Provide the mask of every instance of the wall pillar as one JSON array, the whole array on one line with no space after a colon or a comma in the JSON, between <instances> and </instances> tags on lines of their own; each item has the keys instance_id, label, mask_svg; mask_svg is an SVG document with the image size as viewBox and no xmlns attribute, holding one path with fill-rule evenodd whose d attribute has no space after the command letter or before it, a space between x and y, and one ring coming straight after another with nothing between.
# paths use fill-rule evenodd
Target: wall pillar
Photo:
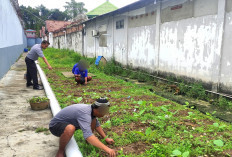
<instances>
[{"instance_id":1,"label":"wall pillar","mask_svg":"<svg viewBox=\"0 0 232 157\"><path fill-rule=\"evenodd\" d=\"M221 76L221 69L222 57L223 53L222 48L224 33L225 20L225 16L226 0L218 0L218 7L217 22L217 26L215 39L215 43L214 60L214 65L213 63L214 69L213 67L214 71L212 73L212 80L213 84L212 87L212 91L217 92L219 91L220 80Z\"/></svg>"},{"instance_id":2,"label":"wall pillar","mask_svg":"<svg viewBox=\"0 0 232 157\"><path fill-rule=\"evenodd\" d=\"M160 34L161 18L161 0L155 0L154 4L155 2L157 7L156 14L156 29L155 44L155 59L156 67L154 67L157 75L158 75L159 67L159 61L160 45Z\"/></svg>"},{"instance_id":3,"label":"wall pillar","mask_svg":"<svg viewBox=\"0 0 232 157\"><path fill-rule=\"evenodd\" d=\"M50 45L48 46L53 47L53 33L51 31L49 34L49 39Z\"/></svg>"},{"instance_id":4,"label":"wall pillar","mask_svg":"<svg viewBox=\"0 0 232 157\"><path fill-rule=\"evenodd\" d=\"M126 21L125 24L126 22L125 28L126 26L126 52L125 50L126 54L126 66L129 66L128 59L128 54L129 56L128 52L129 54L128 47L129 47L128 42L128 35L129 37L128 31L129 27L128 29L129 25L128 22L129 24L129 12L127 12L126 18L125 21Z\"/></svg>"},{"instance_id":5,"label":"wall pillar","mask_svg":"<svg viewBox=\"0 0 232 157\"><path fill-rule=\"evenodd\" d=\"M115 58L114 47L114 33L115 29L114 31L115 26L114 19L114 14L112 17L112 53L113 55L111 59L114 59Z\"/></svg>"}]
</instances>

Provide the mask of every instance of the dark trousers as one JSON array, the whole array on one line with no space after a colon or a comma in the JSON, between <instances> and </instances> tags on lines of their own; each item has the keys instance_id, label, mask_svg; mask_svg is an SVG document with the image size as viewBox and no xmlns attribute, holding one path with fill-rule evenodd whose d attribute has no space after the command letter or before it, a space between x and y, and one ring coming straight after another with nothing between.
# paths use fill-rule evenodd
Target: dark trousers
<instances>
[{"instance_id":1,"label":"dark trousers","mask_svg":"<svg viewBox=\"0 0 232 157\"><path fill-rule=\"evenodd\" d=\"M75 81L78 83L83 84L85 83L85 78L81 76L79 77L75 77ZM87 77L87 82L91 81L92 79L92 77L90 76Z\"/></svg>"},{"instance_id":2,"label":"dark trousers","mask_svg":"<svg viewBox=\"0 0 232 157\"><path fill-rule=\"evenodd\" d=\"M27 57L26 56L25 60L27 68L27 83L28 85L31 84L31 80L33 80L33 85L34 87L38 87L38 83L37 72L37 68L34 60L32 60Z\"/></svg>"}]
</instances>

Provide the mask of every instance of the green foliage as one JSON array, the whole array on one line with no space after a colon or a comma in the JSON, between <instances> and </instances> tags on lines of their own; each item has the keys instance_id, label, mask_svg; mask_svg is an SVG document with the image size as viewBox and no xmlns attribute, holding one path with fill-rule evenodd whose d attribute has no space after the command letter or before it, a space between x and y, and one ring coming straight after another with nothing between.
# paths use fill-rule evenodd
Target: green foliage
<instances>
[{"instance_id":1,"label":"green foliage","mask_svg":"<svg viewBox=\"0 0 232 157\"><path fill-rule=\"evenodd\" d=\"M71 18L66 14L68 13L60 11L57 9L53 9L49 10L49 9L42 5L38 6L34 8L33 8L29 6L28 7L21 5L20 7L20 11L22 15L22 18L25 24L26 29L31 29L36 30L37 33L36 33L39 37L39 30L41 30L42 26L44 26L46 20L59 20L61 21L68 20ZM40 16L39 12L40 13L41 11L41 16Z\"/></svg>"},{"instance_id":2,"label":"green foliage","mask_svg":"<svg viewBox=\"0 0 232 157\"><path fill-rule=\"evenodd\" d=\"M197 84L196 82L196 84L192 84L192 88L190 88L190 89L186 94L187 96L195 98L198 98L202 100L207 100L207 96L206 95L205 90L201 84Z\"/></svg>"},{"instance_id":3,"label":"green foliage","mask_svg":"<svg viewBox=\"0 0 232 157\"><path fill-rule=\"evenodd\" d=\"M183 153L177 149L173 151L171 156L175 156L188 157L189 155L189 151L183 152Z\"/></svg>"},{"instance_id":4,"label":"green foliage","mask_svg":"<svg viewBox=\"0 0 232 157\"><path fill-rule=\"evenodd\" d=\"M218 105L222 108L228 108L232 109L232 102L229 100L221 96L220 96L218 100Z\"/></svg>"},{"instance_id":5,"label":"green foliage","mask_svg":"<svg viewBox=\"0 0 232 157\"><path fill-rule=\"evenodd\" d=\"M76 103L77 103L77 104L81 102L83 98L81 97L77 98L72 100Z\"/></svg>"},{"instance_id":6,"label":"green foliage","mask_svg":"<svg viewBox=\"0 0 232 157\"><path fill-rule=\"evenodd\" d=\"M186 84L182 82L182 83L179 84L180 92L181 94L186 95L189 97L203 100L208 100L208 96L206 95L205 90L201 84L197 83L192 84L190 85L186 85ZM190 86L192 87L189 87Z\"/></svg>"},{"instance_id":7,"label":"green foliage","mask_svg":"<svg viewBox=\"0 0 232 157\"><path fill-rule=\"evenodd\" d=\"M31 103L36 103L43 102L47 102L50 100L46 97L33 97L29 99L28 102Z\"/></svg>"},{"instance_id":8,"label":"green foliage","mask_svg":"<svg viewBox=\"0 0 232 157\"><path fill-rule=\"evenodd\" d=\"M70 84L70 80L62 76L61 72L66 68L71 70L73 65L79 60L84 58L78 54L68 50L58 50L49 48L45 54L52 66L56 68L52 71L44 69L45 73L49 76L55 75L55 78L50 77L49 81L62 108L74 102L83 102L89 99L94 99L102 95L107 95L111 101L110 114L99 120L105 122L101 124L109 137L114 139L115 143L111 148L119 150L118 155L130 157L135 156L159 157L174 156L182 157L195 156L213 155L217 154L219 157L221 152L231 149L232 145L232 139L231 135L232 127L229 123L221 122L217 119L213 118L211 114L204 115L197 111L186 107L192 103L185 102L186 105L180 105L157 95L149 90L152 86L141 86L124 81L115 77L114 74L125 75L125 69L117 65L113 61L108 63L110 66L96 68L94 64L94 59L87 59L90 63L90 71L96 75L96 82L88 84L88 86L74 86L74 81ZM99 149L85 142L82 131L78 129L74 136L83 155L88 157L97 156L104 156ZM124 148L136 143L140 144L142 143L146 145L142 154L137 155L134 153L123 152ZM60 84L61 80L65 80L65 85ZM191 92L196 91L201 88L195 88ZM212 125L206 125L210 122L213 121ZM189 93L189 88L184 94ZM39 63L45 66L47 66L42 62ZM73 59L76 55L77 60ZM134 73L138 76L138 72ZM106 141L102 140L103 144ZM223 143L218 141L220 139ZM118 87L124 87L118 89Z\"/></svg>"},{"instance_id":9,"label":"green foliage","mask_svg":"<svg viewBox=\"0 0 232 157\"><path fill-rule=\"evenodd\" d=\"M71 2L64 2L67 4L63 7L65 7L65 11L71 18L72 16L72 19L76 17L77 17L77 15L86 13L87 11L88 10L84 8L85 4L82 2L76 2L75 0L71 0Z\"/></svg>"},{"instance_id":10,"label":"green foliage","mask_svg":"<svg viewBox=\"0 0 232 157\"><path fill-rule=\"evenodd\" d=\"M108 75L115 74L117 70L117 68L114 61L112 60L108 62L107 63L104 67L101 68L103 68L103 72Z\"/></svg>"},{"instance_id":11,"label":"green foliage","mask_svg":"<svg viewBox=\"0 0 232 157\"><path fill-rule=\"evenodd\" d=\"M168 156L168 152L166 151L168 151L167 146L160 144L156 143L158 144L152 144L153 147L149 150L146 151L146 154L150 157L166 157Z\"/></svg>"},{"instance_id":12,"label":"green foliage","mask_svg":"<svg viewBox=\"0 0 232 157\"><path fill-rule=\"evenodd\" d=\"M129 76L129 78L134 79L138 79L138 74L135 72L131 72Z\"/></svg>"},{"instance_id":13,"label":"green foliage","mask_svg":"<svg viewBox=\"0 0 232 157\"><path fill-rule=\"evenodd\" d=\"M57 49L51 48L47 48L44 52L45 55L47 59L54 69L54 67L72 67L73 67L74 63L75 64L82 59L86 60L88 64L94 63L93 62L94 58L90 58L90 59L83 57L78 53L74 52L73 50ZM44 64L42 60L41 64L46 66L45 63Z\"/></svg>"},{"instance_id":14,"label":"green foliage","mask_svg":"<svg viewBox=\"0 0 232 157\"><path fill-rule=\"evenodd\" d=\"M40 127L36 129L35 132L37 133L41 132L45 132L49 130L46 128Z\"/></svg>"},{"instance_id":15,"label":"green foliage","mask_svg":"<svg viewBox=\"0 0 232 157\"><path fill-rule=\"evenodd\" d=\"M146 82L148 80L148 76L145 75L141 72L139 72L138 75L138 81L141 82Z\"/></svg>"},{"instance_id":16,"label":"green foliage","mask_svg":"<svg viewBox=\"0 0 232 157\"><path fill-rule=\"evenodd\" d=\"M223 141L221 140L214 140L213 142L216 146L221 147L224 145Z\"/></svg>"},{"instance_id":17,"label":"green foliage","mask_svg":"<svg viewBox=\"0 0 232 157\"><path fill-rule=\"evenodd\" d=\"M181 94L185 94L183 95L187 94L187 93L190 89L189 90L190 87L183 82L182 81L179 85L180 90Z\"/></svg>"},{"instance_id":18,"label":"green foliage","mask_svg":"<svg viewBox=\"0 0 232 157\"><path fill-rule=\"evenodd\" d=\"M111 121L109 120L103 124L102 127L105 128L111 128Z\"/></svg>"}]
</instances>

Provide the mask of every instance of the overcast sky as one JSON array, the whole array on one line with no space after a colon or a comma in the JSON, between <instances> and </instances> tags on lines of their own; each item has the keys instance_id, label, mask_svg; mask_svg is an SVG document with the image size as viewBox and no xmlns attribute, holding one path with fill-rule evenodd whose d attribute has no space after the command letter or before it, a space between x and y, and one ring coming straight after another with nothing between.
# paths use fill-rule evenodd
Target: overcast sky
<instances>
[{"instance_id":1,"label":"overcast sky","mask_svg":"<svg viewBox=\"0 0 232 157\"><path fill-rule=\"evenodd\" d=\"M42 4L43 5L47 8L52 9L57 8L62 11L64 11L64 8L65 2L69 2L72 0L18 0L19 4L20 5L29 6L33 7L33 8ZM90 11L95 8L107 1L105 0L76 0L76 2L84 2L85 4L85 8L89 10L87 11ZM109 0L109 2L110 2L119 8L120 8L127 5L135 2L139 0Z\"/></svg>"}]
</instances>

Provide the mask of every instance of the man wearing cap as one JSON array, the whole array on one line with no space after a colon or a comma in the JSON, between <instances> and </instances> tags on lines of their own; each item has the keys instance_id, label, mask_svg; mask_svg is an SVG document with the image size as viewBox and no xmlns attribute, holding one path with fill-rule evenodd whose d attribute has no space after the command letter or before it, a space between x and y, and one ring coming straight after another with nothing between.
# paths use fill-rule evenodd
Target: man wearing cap
<instances>
[{"instance_id":1,"label":"man wearing cap","mask_svg":"<svg viewBox=\"0 0 232 157\"><path fill-rule=\"evenodd\" d=\"M94 128L102 138L105 138L105 141L109 144L113 144L114 140L106 137L106 135L101 127L99 121L95 118L97 117L99 118L104 116L105 115L109 112L109 105L110 105L107 99L103 98L98 98L92 105L82 104L75 104L67 107L63 109L53 117L49 125L49 128L52 134L58 137L60 137L59 148L58 153L57 151L56 157L64 157L64 154L65 148L75 131L75 130L80 129L82 130L84 138L88 141L87 142L107 152L110 156L111 157L115 157L116 155L115 150L112 149L103 144L93 133Z\"/></svg>"},{"instance_id":2,"label":"man wearing cap","mask_svg":"<svg viewBox=\"0 0 232 157\"><path fill-rule=\"evenodd\" d=\"M35 62L37 59L38 61L38 57L42 57L44 61L47 65L49 70L53 69L52 68L45 57L42 50L47 48L48 47L50 43L48 41L44 40L43 40L41 44L37 44L32 47L30 51L27 55L25 59L26 64L27 68L27 81L26 86L28 87L33 86L33 89L38 90L42 90L43 88L38 85L37 70ZM33 80L33 83L30 81Z\"/></svg>"}]
</instances>

